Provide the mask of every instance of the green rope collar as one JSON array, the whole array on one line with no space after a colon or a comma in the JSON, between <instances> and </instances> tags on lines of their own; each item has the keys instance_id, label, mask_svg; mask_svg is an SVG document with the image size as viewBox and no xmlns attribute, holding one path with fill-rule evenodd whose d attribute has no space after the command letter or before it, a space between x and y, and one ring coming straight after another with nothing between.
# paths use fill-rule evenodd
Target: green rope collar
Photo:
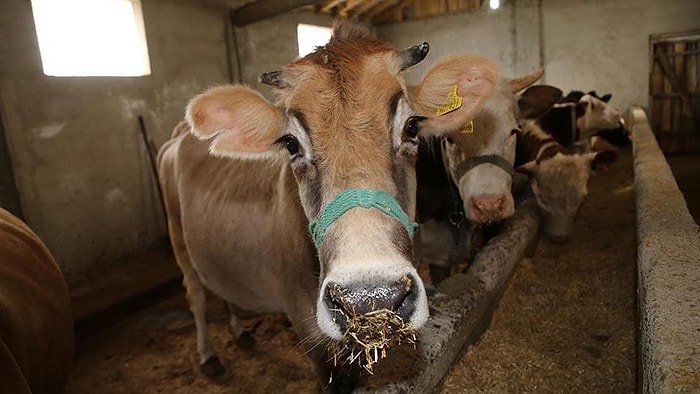
<instances>
[{"instance_id":1,"label":"green rope collar","mask_svg":"<svg viewBox=\"0 0 700 394\"><path fill-rule=\"evenodd\" d=\"M419 224L412 221L394 198L385 191L376 189L363 189L351 188L342 191L323 209L318 220L312 220L309 224L309 230L317 250L319 250L328 227L340 217L349 210L355 207L360 207L368 209L375 208L387 215L401 221L408 234L412 239Z\"/></svg>"}]
</instances>

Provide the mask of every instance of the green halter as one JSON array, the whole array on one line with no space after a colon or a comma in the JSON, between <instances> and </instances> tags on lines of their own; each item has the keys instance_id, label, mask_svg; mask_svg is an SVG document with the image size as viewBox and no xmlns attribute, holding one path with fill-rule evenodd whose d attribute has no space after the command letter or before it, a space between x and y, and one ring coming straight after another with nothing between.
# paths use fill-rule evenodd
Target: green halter
<instances>
[{"instance_id":1,"label":"green halter","mask_svg":"<svg viewBox=\"0 0 700 394\"><path fill-rule=\"evenodd\" d=\"M419 224L412 221L392 196L383 190L373 189L363 189L351 188L342 191L323 209L318 220L312 220L309 224L309 229L315 245L318 251L320 247L328 227L347 211L355 207L370 208L375 208L387 215L393 217L401 222L408 234L412 239Z\"/></svg>"}]
</instances>

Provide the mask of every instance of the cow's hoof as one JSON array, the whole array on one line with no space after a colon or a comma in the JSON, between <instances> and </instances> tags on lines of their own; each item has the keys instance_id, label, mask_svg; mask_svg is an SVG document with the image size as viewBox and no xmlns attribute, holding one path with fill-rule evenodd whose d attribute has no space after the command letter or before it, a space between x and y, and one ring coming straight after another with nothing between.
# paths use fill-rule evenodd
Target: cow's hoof
<instances>
[{"instance_id":1,"label":"cow's hoof","mask_svg":"<svg viewBox=\"0 0 700 394\"><path fill-rule=\"evenodd\" d=\"M200 364L200 370L205 376L212 377L223 375L225 371L225 369L219 360L217 356L210 356L204 363Z\"/></svg>"},{"instance_id":2,"label":"cow's hoof","mask_svg":"<svg viewBox=\"0 0 700 394\"><path fill-rule=\"evenodd\" d=\"M250 350L254 348L255 344L255 340L252 334L248 331L244 331L235 341L238 348L244 350Z\"/></svg>"}]
</instances>

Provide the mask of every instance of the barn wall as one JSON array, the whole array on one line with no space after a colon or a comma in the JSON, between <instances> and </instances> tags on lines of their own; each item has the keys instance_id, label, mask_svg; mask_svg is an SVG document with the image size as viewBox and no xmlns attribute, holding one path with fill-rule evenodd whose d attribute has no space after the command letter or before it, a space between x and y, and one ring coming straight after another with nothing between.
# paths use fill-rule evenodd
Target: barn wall
<instances>
[{"instance_id":1,"label":"barn wall","mask_svg":"<svg viewBox=\"0 0 700 394\"><path fill-rule=\"evenodd\" d=\"M269 99L274 99L271 87L262 84L257 81L259 74L279 69L283 65L298 57L297 30L297 24L302 23L331 27L333 22L333 18L300 9L301 10L291 12L235 29L235 40L238 46L238 50L241 60L241 71L236 73L243 83L261 92Z\"/></svg>"},{"instance_id":2,"label":"barn wall","mask_svg":"<svg viewBox=\"0 0 700 394\"><path fill-rule=\"evenodd\" d=\"M225 1L165 0L147 0L142 2L153 75L133 78L57 78L43 75L29 0L4 0L0 5L0 94L5 130L25 218L52 251L70 283L79 279L81 272L99 270L101 266L144 251L159 243L166 233L146 152L139 135L138 116L143 115L150 136L158 146L168 137L173 127L182 117L186 101L205 87L228 80L225 46L225 33L228 8Z\"/></svg>"},{"instance_id":3,"label":"barn wall","mask_svg":"<svg viewBox=\"0 0 700 394\"><path fill-rule=\"evenodd\" d=\"M406 22L398 24L380 25L376 29L378 35L400 49L426 41L430 44L430 51L426 60L410 69L406 75L409 82L417 83L428 67L447 54L462 52L479 54L487 57L498 63L504 76L513 77L534 71L539 67L537 16L534 0L523 0L514 5L508 6L496 11L486 9L470 12Z\"/></svg>"},{"instance_id":4,"label":"barn wall","mask_svg":"<svg viewBox=\"0 0 700 394\"><path fill-rule=\"evenodd\" d=\"M700 28L700 2L693 0L658 1L654 0L598 0L573 2L557 0L510 0L499 11L484 10L377 27L378 35L400 47L427 40L431 45L431 53L425 63L409 74L415 82L420 72L444 54L454 52L470 52L484 55L496 61L502 67L504 76L514 76L530 72L539 66L541 56L546 72L541 82L557 86L566 92L573 89L613 93L612 103L623 110L634 104L647 106L649 65L648 40L650 34L683 31Z\"/></svg>"},{"instance_id":5,"label":"barn wall","mask_svg":"<svg viewBox=\"0 0 700 394\"><path fill-rule=\"evenodd\" d=\"M624 110L633 104L648 107L649 37L652 33L679 32L700 28L700 2L693 0L670 0L666 1L646 0L601 0L576 2L576 6L555 0L544 0L543 17L546 66L548 72L546 82L561 87L565 92L571 89L594 89L602 93L613 92L612 104Z\"/></svg>"}]
</instances>

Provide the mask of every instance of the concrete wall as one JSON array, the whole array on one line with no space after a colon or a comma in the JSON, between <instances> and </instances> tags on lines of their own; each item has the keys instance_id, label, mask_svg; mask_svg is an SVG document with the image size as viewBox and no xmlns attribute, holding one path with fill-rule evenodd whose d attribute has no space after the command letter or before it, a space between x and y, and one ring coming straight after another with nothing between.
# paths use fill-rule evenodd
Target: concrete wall
<instances>
[{"instance_id":1,"label":"concrete wall","mask_svg":"<svg viewBox=\"0 0 700 394\"><path fill-rule=\"evenodd\" d=\"M331 27L333 22L331 17L324 15L319 15L302 9L271 18L235 29L235 38L240 56L241 62L240 72L234 72L243 83L261 92L269 99L274 99L271 87L261 84L257 80L259 74L275 70L298 57L297 30L297 24L302 23Z\"/></svg>"},{"instance_id":2,"label":"concrete wall","mask_svg":"<svg viewBox=\"0 0 700 394\"><path fill-rule=\"evenodd\" d=\"M648 81L649 65L648 40L650 34L685 31L700 28L700 3L696 0L595 0L574 2L558 0L510 0L499 11L484 10L378 27L377 34L400 47L427 40L431 45L431 53L423 66L411 71L410 77L413 81L427 66L446 53L467 52L482 54L499 62L505 76L518 76L532 71L542 64L547 72L541 82L559 87L566 93L571 90L596 90L602 93L613 92L612 104L624 110L634 104L646 106L648 102Z\"/></svg>"},{"instance_id":3,"label":"concrete wall","mask_svg":"<svg viewBox=\"0 0 700 394\"><path fill-rule=\"evenodd\" d=\"M78 78L47 77L43 73L29 0L5 0L0 5L0 95L7 140L25 219L52 251L71 283L83 271L99 269L99 265L142 252L157 243L166 233L145 148L140 139L137 116L144 116L146 127L157 145L163 142L182 115L187 99L209 85L226 81L228 77L224 40L228 8L223 1L161 0L143 1L143 11L153 75L143 77L115 78L90 77Z\"/></svg>"},{"instance_id":4,"label":"concrete wall","mask_svg":"<svg viewBox=\"0 0 700 394\"><path fill-rule=\"evenodd\" d=\"M46 77L43 73L29 0L7 0L0 3L0 96L6 138L25 219L46 243L63 269L69 283L81 282L82 273L112 267L122 259L139 254L159 244L167 233L146 151L139 134L138 116L142 115L151 138L158 147L168 138L174 125L181 120L187 100L208 87L227 82L238 75L234 41L230 40L232 53L227 55L226 37L230 32L229 11L249 0L141 0L152 71L151 76L106 78L98 77ZM241 55L241 74L244 82L271 96L269 88L257 84L258 73L272 70L297 57L296 24L300 22L331 26L332 19L307 12L294 12L236 29L236 37Z\"/></svg>"},{"instance_id":5,"label":"concrete wall","mask_svg":"<svg viewBox=\"0 0 700 394\"><path fill-rule=\"evenodd\" d=\"M142 115L152 139L159 146L181 118L187 100L207 87L228 81L231 74L271 98L270 87L258 85L257 74L275 69L297 56L296 25L300 22L331 26L331 18L300 10L237 29L231 47L240 53L240 69L235 56L227 56L226 41L229 9L249 0L142 0L152 71L150 76L134 78L60 78L43 76L29 0L6 0L0 3L0 100L7 143L25 219L52 250L70 281L84 272L141 252L159 243L166 233L145 149L139 137L137 116ZM500 63L506 76L517 76L537 69L542 57L548 70L544 80L568 90L574 88L614 93L613 103L620 107L640 102L646 105L648 61L647 34L700 28L700 2L693 0L658 1L652 0L567 2L548 0L520 0L495 11L486 10L377 27L378 34L402 48L426 40L432 47L428 60L409 71L408 78L416 83L426 68L442 55L462 51L481 53Z\"/></svg>"},{"instance_id":6,"label":"concrete wall","mask_svg":"<svg viewBox=\"0 0 700 394\"><path fill-rule=\"evenodd\" d=\"M398 48L403 48L426 41L430 44L430 51L427 59L407 71L406 78L411 83L417 83L428 67L447 54L461 52L481 54L495 61L501 66L503 75L507 77L514 77L534 71L539 67L539 56L536 1L532 0L522 0L496 11L485 9L474 12L457 14L407 22L399 24L381 25L376 28L377 34Z\"/></svg>"}]
</instances>

